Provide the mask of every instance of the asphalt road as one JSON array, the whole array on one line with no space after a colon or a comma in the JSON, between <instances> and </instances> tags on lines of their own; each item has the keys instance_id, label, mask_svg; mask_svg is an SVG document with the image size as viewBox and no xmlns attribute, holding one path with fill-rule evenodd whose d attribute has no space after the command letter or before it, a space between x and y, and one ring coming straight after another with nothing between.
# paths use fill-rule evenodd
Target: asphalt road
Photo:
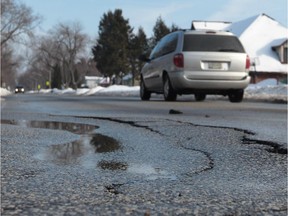
<instances>
[{"instance_id":1,"label":"asphalt road","mask_svg":"<svg viewBox=\"0 0 288 216\"><path fill-rule=\"evenodd\" d=\"M25 94L10 96L1 101L1 215L122 215L126 214L139 215L287 215L287 105L246 101L234 104L224 100L209 99L200 103L184 96L175 102L165 102L159 97L153 97L153 100L144 102L135 97L109 97L91 96L87 97L71 96Z\"/></svg>"}]
</instances>

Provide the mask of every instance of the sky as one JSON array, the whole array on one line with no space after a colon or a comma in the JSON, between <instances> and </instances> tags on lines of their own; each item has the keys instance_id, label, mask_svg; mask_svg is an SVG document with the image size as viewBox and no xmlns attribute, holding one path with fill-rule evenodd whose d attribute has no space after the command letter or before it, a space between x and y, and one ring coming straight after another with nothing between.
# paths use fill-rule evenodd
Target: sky
<instances>
[{"instance_id":1,"label":"sky","mask_svg":"<svg viewBox=\"0 0 288 216\"><path fill-rule=\"evenodd\" d=\"M283 25L287 27L287 0L139 0L62 0L17 0L32 8L34 14L42 16L42 21L38 30L42 32L46 32L51 29L59 23L64 23L79 22L83 28L83 32L87 33L92 39L97 37L98 33L98 26L103 14L116 9L122 9L123 15L125 19L129 19L130 26L134 28L136 33L140 26L143 27L147 37L151 37L153 33L153 28L159 15L164 21L169 28L173 23L184 29L190 29L192 20L226 21L235 22L257 15L264 13L268 15Z\"/></svg>"}]
</instances>

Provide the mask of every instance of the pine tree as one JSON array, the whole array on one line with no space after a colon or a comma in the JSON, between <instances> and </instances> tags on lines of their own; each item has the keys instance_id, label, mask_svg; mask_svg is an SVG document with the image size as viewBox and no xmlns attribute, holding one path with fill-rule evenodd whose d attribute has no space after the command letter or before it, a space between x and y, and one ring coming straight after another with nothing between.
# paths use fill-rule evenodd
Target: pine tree
<instances>
[{"instance_id":1,"label":"pine tree","mask_svg":"<svg viewBox=\"0 0 288 216\"><path fill-rule=\"evenodd\" d=\"M130 37L129 44L129 60L131 69L132 77L132 85L134 85L134 81L136 77L140 74L140 71L144 64L143 62L138 60L139 56L142 54L146 53L148 49L148 47L146 35L142 27L141 26L138 30L138 31L137 35L132 34Z\"/></svg>"},{"instance_id":2,"label":"pine tree","mask_svg":"<svg viewBox=\"0 0 288 216\"><path fill-rule=\"evenodd\" d=\"M52 77L52 81L51 86L52 88L56 88L61 89L62 79L60 66L57 63L53 68Z\"/></svg>"},{"instance_id":3,"label":"pine tree","mask_svg":"<svg viewBox=\"0 0 288 216\"><path fill-rule=\"evenodd\" d=\"M170 29L166 26L165 22L162 19L160 15L157 20L155 25L153 29L153 33L154 33L152 41L152 45L153 47L159 42L161 38L170 33Z\"/></svg>"},{"instance_id":4,"label":"pine tree","mask_svg":"<svg viewBox=\"0 0 288 216\"><path fill-rule=\"evenodd\" d=\"M99 37L97 41L96 40L96 45L92 48L92 52L94 56L94 60L97 62L97 67L101 72L103 74L111 77L114 74L119 77L120 72L127 73L129 69L128 55L129 38L132 33L132 29L129 24L129 21L123 17L121 9L116 9L114 12L110 11L104 15L100 21L99 28Z\"/></svg>"}]
</instances>

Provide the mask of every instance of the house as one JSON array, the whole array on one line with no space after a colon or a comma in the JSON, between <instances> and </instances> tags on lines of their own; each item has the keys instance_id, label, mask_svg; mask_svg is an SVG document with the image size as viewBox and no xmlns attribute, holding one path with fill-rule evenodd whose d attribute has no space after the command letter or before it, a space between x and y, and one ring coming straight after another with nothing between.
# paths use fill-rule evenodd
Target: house
<instances>
[{"instance_id":1,"label":"house","mask_svg":"<svg viewBox=\"0 0 288 216\"><path fill-rule=\"evenodd\" d=\"M288 29L282 25L272 18L265 14L260 14L260 15L249 18L239 22L232 23L227 29L233 33L238 36L245 48L251 59L252 65L250 74L252 78L252 82L256 83L262 80L269 78L274 78L279 81L283 80L287 78L288 69L287 60L287 49L288 33Z\"/></svg>"},{"instance_id":2,"label":"house","mask_svg":"<svg viewBox=\"0 0 288 216\"><path fill-rule=\"evenodd\" d=\"M251 60L250 74L252 78L251 82L256 83L261 81L265 79L272 78L277 79L278 82L283 81L287 82L287 75L288 71L287 58L288 34L288 29L272 18L265 14L259 14L261 15L254 16L241 21L232 23L227 26L227 22L223 22L222 26L225 28L221 29L221 24L218 23L217 27L213 30L221 30L229 31L233 33L238 36L243 45ZM201 29L201 25L198 24L199 29ZM210 25L211 29L214 25ZM208 26L207 21L205 26ZM197 26L192 24L193 27Z\"/></svg>"}]
</instances>

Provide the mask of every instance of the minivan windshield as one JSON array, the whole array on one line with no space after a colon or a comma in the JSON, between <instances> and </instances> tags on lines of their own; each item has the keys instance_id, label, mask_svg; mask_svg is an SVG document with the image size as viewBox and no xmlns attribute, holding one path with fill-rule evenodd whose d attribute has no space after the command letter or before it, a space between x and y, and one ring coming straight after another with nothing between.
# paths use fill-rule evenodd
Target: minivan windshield
<instances>
[{"instance_id":1,"label":"minivan windshield","mask_svg":"<svg viewBox=\"0 0 288 216\"><path fill-rule=\"evenodd\" d=\"M245 52L243 47L238 38L234 36L216 35L198 35L186 34L184 37L183 51L196 51L217 52L236 52L243 53Z\"/></svg>"}]
</instances>

